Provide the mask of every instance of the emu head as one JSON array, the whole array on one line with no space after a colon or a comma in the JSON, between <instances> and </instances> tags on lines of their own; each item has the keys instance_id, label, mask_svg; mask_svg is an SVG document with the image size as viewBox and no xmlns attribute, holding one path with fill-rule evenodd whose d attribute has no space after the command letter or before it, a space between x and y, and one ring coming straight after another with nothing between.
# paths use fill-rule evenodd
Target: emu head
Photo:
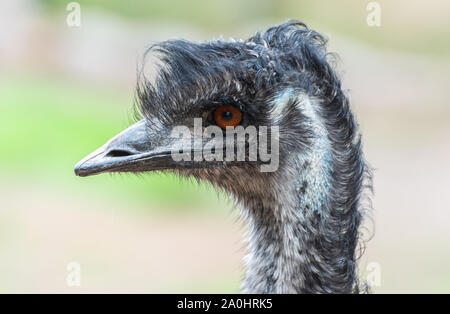
<instances>
[{"instance_id":1,"label":"emu head","mask_svg":"<svg viewBox=\"0 0 450 314\"><path fill-rule=\"evenodd\" d=\"M291 21L271 28L244 41L228 41L218 40L198 43L181 40L169 40L152 46L149 50L159 57L162 65L152 84L141 75L137 89L138 104L142 119L115 137L76 165L75 172L79 177L108 172L171 171L211 182L239 197L267 197L267 188L273 187L273 177L282 182L285 174L292 171L289 156L298 155L309 156L314 141L324 140L327 136L316 126L316 109L323 115L327 115L327 105L334 102L342 103L345 98L341 90L339 81L327 61L326 42L321 35L297 21ZM256 128L259 141L267 141L264 153L272 159L262 158L262 145L256 145L256 158L250 158L251 149L246 149L244 159L226 159L226 150L237 152L239 145L249 148L253 140L247 134L244 141L226 141L232 131L239 127L246 128L250 126ZM214 131L223 131L224 137L219 143L215 132L204 132L207 127ZM180 126L190 131L191 138L179 135ZM188 154L187 158L174 158L174 152ZM211 156L222 150L222 159ZM200 132L195 130L195 123L201 123ZM198 149L203 150L199 158L194 157ZM204 151L207 143L215 148ZM312 110L312 102L320 107ZM261 127L268 132L262 135Z\"/></svg>"},{"instance_id":2,"label":"emu head","mask_svg":"<svg viewBox=\"0 0 450 314\"><path fill-rule=\"evenodd\" d=\"M121 133L76 165L75 172L79 177L108 172L170 171L208 181L232 195L246 210L242 211L249 224L249 255L246 261L248 269L242 291L255 293L272 292L358 292L355 251L362 214L360 207L360 196L367 168L364 162L357 126L339 80L327 60L326 43L322 36L299 22L292 21L271 28L244 41L226 41L220 40L197 43L180 40L167 41L151 46L150 51L159 55L162 65L152 84L142 76L138 84L137 95L141 120Z\"/></svg>"}]
</instances>

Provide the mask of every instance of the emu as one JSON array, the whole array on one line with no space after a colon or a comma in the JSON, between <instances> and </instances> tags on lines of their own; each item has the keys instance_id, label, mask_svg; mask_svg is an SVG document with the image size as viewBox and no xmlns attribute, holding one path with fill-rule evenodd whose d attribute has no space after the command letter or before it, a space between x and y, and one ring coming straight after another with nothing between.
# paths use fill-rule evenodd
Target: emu
<instances>
[{"instance_id":1,"label":"emu","mask_svg":"<svg viewBox=\"0 0 450 314\"><path fill-rule=\"evenodd\" d=\"M162 65L152 83L143 75L139 76L136 95L139 118L137 122L78 163L75 167L76 176L86 176L108 172L129 172L166 171L212 183L216 187L231 195L241 209L241 215L248 225L247 240L249 253L245 260L246 274L242 284L242 293L361 293L363 286L358 280L357 261L359 255L360 225L365 212L364 191L370 184L371 174L362 154L361 135L338 76L332 66L325 37L298 21L289 21L260 32L246 40L217 40L197 43L184 40L170 40L152 45L147 51L157 55ZM194 152L199 148L192 143L199 140L201 148L216 137L194 132L191 138L172 136L177 125L193 130L195 118L201 119L204 128L208 126L223 130L227 139L234 128L252 126L278 127L277 148L278 166L275 171L261 171L262 160L259 148L256 160L250 160L247 152L244 160L233 161L211 158L174 160L173 151ZM217 145L210 154L230 148L234 151L239 144L236 140ZM269 150L275 151L275 144L268 144ZM275 133L271 132L267 137L275 138ZM243 145L249 146L249 139Z\"/></svg>"}]
</instances>

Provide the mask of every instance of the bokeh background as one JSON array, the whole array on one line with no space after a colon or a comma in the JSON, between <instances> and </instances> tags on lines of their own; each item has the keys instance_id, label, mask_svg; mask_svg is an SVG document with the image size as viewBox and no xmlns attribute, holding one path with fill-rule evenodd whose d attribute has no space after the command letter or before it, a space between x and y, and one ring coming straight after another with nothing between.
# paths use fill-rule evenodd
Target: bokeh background
<instances>
[{"instance_id":1,"label":"bokeh background","mask_svg":"<svg viewBox=\"0 0 450 314\"><path fill-rule=\"evenodd\" d=\"M379 266L381 280L372 292L450 292L450 35L450 2L445 0L377 1L381 7L381 27L370 27L366 22L368 0L326 1L281 0L148 1L92 0L81 1L81 27L67 27L67 0L1 0L0 7L0 292L197 292L237 293L243 272L241 260L246 250L242 243L243 226L237 219L238 213L224 195L218 194L209 186L201 186L166 175L105 175L89 178L76 178L73 173L73 164L131 123L137 61L149 43L170 38L201 40L222 37L245 38L257 31L292 18L300 19L330 38L330 49L340 54L339 68L361 126L367 158L375 169L373 212L375 234L360 262L361 276L367 276L370 263ZM81 267L81 286L67 286L67 264L77 262Z\"/></svg>"}]
</instances>

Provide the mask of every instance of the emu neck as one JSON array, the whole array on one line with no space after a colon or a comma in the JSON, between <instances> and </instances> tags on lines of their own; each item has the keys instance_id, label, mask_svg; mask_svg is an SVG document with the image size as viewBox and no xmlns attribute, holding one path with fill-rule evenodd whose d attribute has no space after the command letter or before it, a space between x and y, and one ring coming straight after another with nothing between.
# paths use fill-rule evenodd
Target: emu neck
<instances>
[{"instance_id":1,"label":"emu neck","mask_svg":"<svg viewBox=\"0 0 450 314\"><path fill-rule=\"evenodd\" d=\"M318 178L307 180L310 174L315 171L313 165L299 159L295 162L300 175L297 179L292 178L292 182L284 182L285 191L278 190L273 200L269 201L254 202L253 206L245 210L249 228L248 242L249 254L246 259L247 273L243 285L243 292L256 293L351 293L354 286L354 250L345 243L347 234L340 235L341 230L336 225L336 216L326 208L331 196L327 188L327 183ZM293 189L288 188L291 184ZM344 226L348 223L343 221Z\"/></svg>"},{"instance_id":2,"label":"emu neck","mask_svg":"<svg viewBox=\"0 0 450 314\"><path fill-rule=\"evenodd\" d=\"M246 259L247 272L243 285L243 292L254 293L349 293L357 291L356 269L354 256L359 222L356 206L343 210L337 204L338 200L336 195L345 195L347 191L336 185L332 179L335 172L331 147L324 126L314 122L315 116L311 116L313 120L312 125L316 138L309 152L290 156L286 164L282 173L267 179L265 183L266 191L258 198L254 197L244 202L247 207L242 211L248 223L248 239L249 253ZM355 200L348 199L349 203L356 204Z\"/></svg>"}]
</instances>

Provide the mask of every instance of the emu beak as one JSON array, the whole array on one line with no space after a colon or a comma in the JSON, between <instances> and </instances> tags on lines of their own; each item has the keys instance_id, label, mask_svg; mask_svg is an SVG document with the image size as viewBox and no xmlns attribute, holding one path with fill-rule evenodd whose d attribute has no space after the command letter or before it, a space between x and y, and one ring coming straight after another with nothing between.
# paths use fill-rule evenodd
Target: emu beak
<instances>
[{"instance_id":1,"label":"emu beak","mask_svg":"<svg viewBox=\"0 0 450 314\"><path fill-rule=\"evenodd\" d=\"M150 138L147 126L145 120L141 120L113 138L100 148L87 156L76 165L74 169L75 175L83 177L108 172L133 172L168 169L174 167L174 162L171 156L170 149L162 147L155 147Z\"/></svg>"}]
</instances>

